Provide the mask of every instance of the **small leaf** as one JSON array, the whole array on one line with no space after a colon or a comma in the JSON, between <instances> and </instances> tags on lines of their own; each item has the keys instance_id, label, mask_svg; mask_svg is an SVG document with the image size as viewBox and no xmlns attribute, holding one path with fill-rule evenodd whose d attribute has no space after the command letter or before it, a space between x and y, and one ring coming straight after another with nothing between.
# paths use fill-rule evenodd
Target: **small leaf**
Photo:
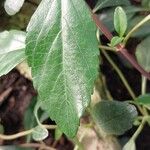
<instances>
[{"instance_id":1,"label":"small leaf","mask_svg":"<svg viewBox=\"0 0 150 150\"><path fill-rule=\"evenodd\" d=\"M37 126L36 129L35 127L33 133L32 131L32 136L35 141L39 141L43 140L48 137L48 130L45 128L41 126Z\"/></svg>"},{"instance_id":2,"label":"small leaf","mask_svg":"<svg viewBox=\"0 0 150 150\"><path fill-rule=\"evenodd\" d=\"M108 7L121 6L119 5L129 6L130 5L130 1L128 0L98 0L98 1L93 11L95 12L101 9Z\"/></svg>"},{"instance_id":3,"label":"small leaf","mask_svg":"<svg viewBox=\"0 0 150 150\"><path fill-rule=\"evenodd\" d=\"M136 51L136 55L138 63L147 71L149 72L150 70L150 49L149 51L150 43L150 36L145 39L137 46Z\"/></svg>"},{"instance_id":4,"label":"small leaf","mask_svg":"<svg viewBox=\"0 0 150 150\"><path fill-rule=\"evenodd\" d=\"M130 22L128 26L128 29L130 26L130 29L127 30L129 31L133 28L135 24L137 24L137 22L135 23L133 23L133 18L134 20L133 16L134 17L136 13L143 12L144 10L143 8L134 6L132 5L128 6L122 8L125 10L127 16L128 22ZM104 11L105 12L99 14L100 17L102 22L107 26L110 30L111 31L113 32L114 30L114 26L113 19L114 21L113 17L115 8L114 10L114 8L110 9L108 9ZM131 27L131 23L132 21L132 25ZM138 18L140 17L138 16L137 16ZM139 22L141 19L138 21ZM137 31L138 32L140 29ZM147 30L148 32L148 29Z\"/></svg>"},{"instance_id":5,"label":"small leaf","mask_svg":"<svg viewBox=\"0 0 150 150\"><path fill-rule=\"evenodd\" d=\"M110 101L101 101L94 106L93 110L93 114L94 118L99 125L106 133L110 134L119 135L123 134L123 133L131 128L135 118L137 116L137 112L135 106L131 105L126 102Z\"/></svg>"},{"instance_id":6,"label":"small leaf","mask_svg":"<svg viewBox=\"0 0 150 150\"><path fill-rule=\"evenodd\" d=\"M150 94L146 94L144 95L140 95L136 100L136 102L140 103L138 104L146 105L150 105Z\"/></svg>"},{"instance_id":7,"label":"small leaf","mask_svg":"<svg viewBox=\"0 0 150 150\"><path fill-rule=\"evenodd\" d=\"M118 7L115 9L114 16L114 27L116 31L119 35L121 37L124 35L127 28L127 18L126 14L123 9L124 8Z\"/></svg>"},{"instance_id":8,"label":"small leaf","mask_svg":"<svg viewBox=\"0 0 150 150\"><path fill-rule=\"evenodd\" d=\"M114 47L123 41L123 39L125 38L116 36L112 38L111 41L110 46L113 47Z\"/></svg>"},{"instance_id":9,"label":"small leaf","mask_svg":"<svg viewBox=\"0 0 150 150\"><path fill-rule=\"evenodd\" d=\"M55 132L55 140L59 140L63 134L58 127L57 129L56 127Z\"/></svg>"},{"instance_id":10,"label":"small leaf","mask_svg":"<svg viewBox=\"0 0 150 150\"><path fill-rule=\"evenodd\" d=\"M25 32L14 30L10 31L5 31L0 33L0 76L7 74L10 71L17 65L26 59L24 48L25 48Z\"/></svg>"},{"instance_id":11,"label":"small leaf","mask_svg":"<svg viewBox=\"0 0 150 150\"><path fill-rule=\"evenodd\" d=\"M59 127L67 136L72 137L76 135L79 125L80 118L89 104L94 85L94 82L97 76L98 70L98 42L96 36L96 27L91 17L91 14L84 0L66 0L62 1L58 0L42 0L41 3L32 17L29 24L27 28L26 51L28 62L31 67L34 87L38 90L39 99L42 103L42 107L49 115L52 120L54 120Z\"/></svg>"},{"instance_id":12,"label":"small leaf","mask_svg":"<svg viewBox=\"0 0 150 150\"><path fill-rule=\"evenodd\" d=\"M5 9L9 16L10 15L15 15L18 11L19 13L19 11L23 5L25 0L6 0L4 6Z\"/></svg>"},{"instance_id":13,"label":"small leaf","mask_svg":"<svg viewBox=\"0 0 150 150\"><path fill-rule=\"evenodd\" d=\"M133 140L129 140L125 145L123 148L123 150L136 150L136 148L135 141Z\"/></svg>"}]
</instances>

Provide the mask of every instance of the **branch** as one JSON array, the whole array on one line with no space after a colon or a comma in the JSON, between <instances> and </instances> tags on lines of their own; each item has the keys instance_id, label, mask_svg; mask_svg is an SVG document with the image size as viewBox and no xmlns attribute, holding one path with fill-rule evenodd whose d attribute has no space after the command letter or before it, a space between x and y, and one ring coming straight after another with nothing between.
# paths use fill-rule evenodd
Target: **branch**
<instances>
[{"instance_id":1,"label":"branch","mask_svg":"<svg viewBox=\"0 0 150 150\"><path fill-rule=\"evenodd\" d=\"M126 59L127 60L133 65L131 66L133 66L144 76L150 80L150 76L149 72L145 71L137 62L133 56L128 53L127 49L125 49L123 45L120 44L116 46L116 52L119 54L123 55ZM92 17L97 26L106 37L107 39L111 41L111 40L113 36L109 30L107 28L100 20L101 19L98 19L97 15L92 12L90 13L92 13Z\"/></svg>"}]
</instances>

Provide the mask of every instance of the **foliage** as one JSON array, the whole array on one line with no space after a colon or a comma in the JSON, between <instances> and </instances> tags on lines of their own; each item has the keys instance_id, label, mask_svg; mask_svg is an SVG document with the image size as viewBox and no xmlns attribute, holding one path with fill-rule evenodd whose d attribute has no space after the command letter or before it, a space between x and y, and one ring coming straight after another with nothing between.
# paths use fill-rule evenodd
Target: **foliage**
<instances>
[{"instance_id":1,"label":"foliage","mask_svg":"<svg viewBox=\"0 0 150 150\"><path fill-rule=\"evenodd\" d=\"M26 51L26 55L28 56L28 60L29 64L32 69L33 82L35 87L38 91L39 95L39 100L42 101L42 108L46 110L50 114L51 119L55 120L58 125L67 135L72 137L76 134L79 123L79 119L83 113L86 107L88 106L93 87L94 81L96 79L98 64L98 47L97 41L95 35L95 27L91 19L90 14L83 1L79 1L77 2L71 1L63 5L60 1L43 0L34 15L33 15L27 28ZM49 3L53 7L46 7ZM85 28L92 29L86 32ZM50 21L52 25L48 26ZM77 14L81 11L81 15ZM42 18L39 21L38 17ZM81 38L86 36L86 39ZM83 19L84 21L84 27L83 24ZM83 9L85 11L82 13Z\"/></svg>"},{"instance_id":2,"label":"foliage","mask_svg":"<svg viewBox=\"0 0 150 150\"><path fill-rule=\"evenodd\" d=\"M114 27L117 32L121 38L122 36L123 38L123 34L124 35L127 28L127 19L126 15L124 11L121 7L117 7L115 10L114 15Z\"/></svg>"},{"instance_id":3,"label":"foliage","mask_svg":"<svg viewBox=\"0 0 150 150\"><path fill-rule=\"evenodd\" d=\"M103 130L107 133L109 134L120 135L124 133L126 131L131 128L134 120L136 118L137 114L136 108L134 106L129 104L125 102L124 103L115 101L101 101L101 102L96 104L93 109L93 114L95 119Z\"/></svg>"},{"instance_id":4,"label":"foliage","mask_svg":"<svg viewBox=\"0 0 150 150\"><path fill-rule=\"evenodd\" d=\"M10 71L20 63L24 60L26 59L25 52L24 53L25 45L25 33L21 31L12 30L10 31L5 31L0 33L0 64L0 76L7 74Z\"/></svg>"},{"instance_id":5,"label":"foliage","mask_svg":"<svg viewBox=\"0 0 150 150\"><path fill-rule=\"evenodd\" d=\"M97 129L96 127L101 128L106 134L117 135L121 135L131 128L134 122L138 120L138 128L129 141L123 148L123 150L130 149L136 150L135 141L144 126L144 124L150 120L148 109L149 109L149 95L146 91L146 85L147 81L146 77L149 78L150 64L149 44L150 38L148 29L150 15L147 15L148 20L144 20L145 16L149 10L149 2L146 0L142 1L142 5L138 7L131 5L128 0L99 0L92 12L83 0L42 0L35 12L31 18L25 32L16 30L4 31L0 33L0 76L5 75L20 63L26 59L32 71L33 84L38 93L38 97L37 104L31 104L25 114L24 123L26 131L20 135L26 135L31 134L27 138L27 142L31 142L31 137L36 141L44 140L48 135L48 129L55 129L55 139L58 140L64 132L70 139L76 137L80 123L80 119L86 112L89 116L93 128ZM112 99L109 93L105 82L102 82L106 96L106 100L102 99L95 103L91 102L91 95L94 89L96 78L103 78L101 73L98 72L98 65L99 47L103 54L113 67L118 74L134 101L133 104L127 102L120 102ZM135 95L123 74L115 64L107 52L107 50L122 54L135 68L141 72L142 81L141 86L142 91L139 97ZM141 40L136 49L136 57L138 62L130 55L126 49L126 42L134 36ZM24 0L13 3L11 0L5 1L5 11L10 15L16 14L22 7ZM105 36L111 41L103 46L99 34L96 38L96 24L101 31L100 34ZM57 128L52 125L43 125L43 121L49 117L56 122ZM99 19L93 12L101 12L100 18L106 25L103 25ZM137 108L143 116L139 120ZM38 109L43 110L39 118ZM115 31L113 36L109 31ZM140 17L138 12L142 12ZM140 27L142 32L138 32ZM97 130L97 135L101 132ZM108 26L109 30L105 27Z\"/></svg>"}]
</instances>

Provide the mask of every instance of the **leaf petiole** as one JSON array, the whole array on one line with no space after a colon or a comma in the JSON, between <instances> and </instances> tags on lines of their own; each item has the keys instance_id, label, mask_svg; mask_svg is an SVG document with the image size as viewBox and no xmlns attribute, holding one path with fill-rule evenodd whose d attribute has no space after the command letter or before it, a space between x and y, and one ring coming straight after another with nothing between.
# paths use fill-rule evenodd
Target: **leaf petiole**
<instances>
[{"instance_id":1,"label":"leaf petiole","mask_svg":"<svg viewBox=\"0 0 150 150\"><path fill-rule=\"evenodd\" d=\"M125 46L128 40L134 32L138 29L144 24L150 20L150 14L147 16L135 26L131 29L131 30L126 36L124 39L123 43L124 43Z\"/></svg>"}]
</instances>

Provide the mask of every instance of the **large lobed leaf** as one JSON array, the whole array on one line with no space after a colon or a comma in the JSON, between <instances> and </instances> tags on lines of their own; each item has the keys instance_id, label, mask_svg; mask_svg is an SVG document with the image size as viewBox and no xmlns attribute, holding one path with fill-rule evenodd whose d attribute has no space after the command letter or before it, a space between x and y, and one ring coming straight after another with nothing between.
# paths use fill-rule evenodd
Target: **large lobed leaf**
<instances>
[{"instance_id":1,"label":"large lobed leaf","mask_svg":"<svg viewBox=\"0 0 150 150\"><path fill-rule=\"evenodd\" d=\"M92 21L88 8L83 0L43 0L36 11L32 17L27 29L27 39L26 41L27 45L26 49L26 53L28 57L28 61L32 69L33 83L39 94L39 98L42 102L42 106L50 115L51 119L55 120L57 124L61 129L66 134L71 137L75 136L79 125L79 119L88 105L89 104L94 82L97 73L98 63L98 44L96 39L95 32L96 28Z\"/></svg>"}]
</instances>

